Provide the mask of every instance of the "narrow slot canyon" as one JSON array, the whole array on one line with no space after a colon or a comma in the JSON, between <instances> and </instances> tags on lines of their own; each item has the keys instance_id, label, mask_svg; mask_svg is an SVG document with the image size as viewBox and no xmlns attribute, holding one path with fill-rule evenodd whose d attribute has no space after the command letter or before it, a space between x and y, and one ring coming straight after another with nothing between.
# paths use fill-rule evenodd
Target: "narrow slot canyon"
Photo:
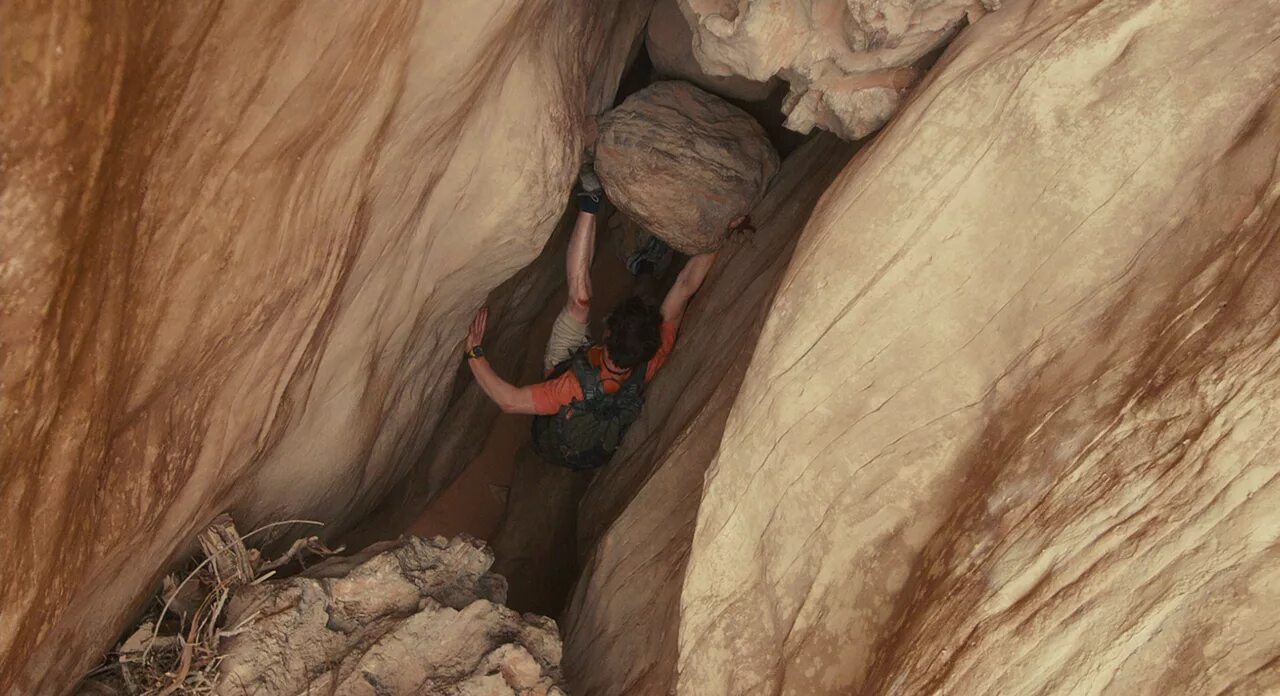
<instances>
[{"instance_id":1,"label":"narrow slot canyon","mask_svg":"<svg viewBox=\"0 0 1280 696\"><path fill-rule=\"evenodd\" d=\"M0 408L0 694L738 695L744 694L1268 694L1280 687L1280 344L1280 2L989 0L924 2L705 0L298 3L0 0ZM569 298L587 186L602 181L590 259L590 336L605 340L612 310L637 292L679 333L608 464L578 472L535 451L532 411L505 413L472 373L480 360L517 388L542 382L547 341ZM642 281L630 263L652 238L674 247ZM709 270L671 321L669 302L713 251ZM463 355L479 308L489 310L481 357Z\"/></svg>"}]
</instances>

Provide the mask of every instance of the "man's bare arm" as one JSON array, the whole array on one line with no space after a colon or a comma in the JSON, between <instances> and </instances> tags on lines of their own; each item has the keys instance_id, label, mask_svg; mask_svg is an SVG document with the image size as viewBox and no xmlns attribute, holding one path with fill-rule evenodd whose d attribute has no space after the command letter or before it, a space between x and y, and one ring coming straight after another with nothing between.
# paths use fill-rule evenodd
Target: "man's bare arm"
<instances>
[{"instance_id":1,"label":"man's bare arm","mask_svg":"<svg viewBox=\"0 0 1280 696\"><path fill-rule=\"evenodd\" d=\"M535 414L535 405L532 389L528 387L517 387L500 377L484 357L471 357L468 353L467 363L473 375L483 391L506 413ZM479 310L474 318L464 344L469 351L473 351L481 345L487 325L488 311L487 307Z\"/></svg>"},{"instance_id":2,"label":"man's bare arm","mask_svg":"<svg viewBox=\"0 0 1280 696\"><path fill-rule=\"evenodd\" d=\"M568 285L568 309L571 316L580 323L586 323L589 319L590 304L592 292L590 274L590 269L594 254L596 231L596 220L594 214L580 211L578 215L568 248L566 260L566 273Z\"/></svg>"},{"instance_id":3,"label":"man's bare arm","mask_svg":"<svg viewBox=\"0 0 1280 696\"><path fill-rule=\"evenodd\" d=\"M535 404L531 387L517 387L500 377L484 357L467 360L468 364L477 382L485 393L495 402L504 413L527 414L536 414Z\"/></svg>"},{"instance_id":4,"label":"man's bare arm","mask_svg":"<svg viewBox=\"0 0 1280 696\"><path fill-rule=\"evenodd\" d=\"M678 324L682 319L689 301L702 285L716 258L716 252L710 252L692 257L683 268L672 287L667 294L661 306L661 313L664 321Z\"/></svg>"}]
</instances>

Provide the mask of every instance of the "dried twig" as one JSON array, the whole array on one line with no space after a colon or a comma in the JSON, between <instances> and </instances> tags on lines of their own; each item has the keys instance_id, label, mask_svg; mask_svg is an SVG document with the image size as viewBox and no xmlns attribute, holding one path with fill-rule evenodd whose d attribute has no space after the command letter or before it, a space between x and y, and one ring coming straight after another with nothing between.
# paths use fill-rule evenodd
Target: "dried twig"
<instances>
[{"instance_id":1,"label":"dried twig","mask_svg":"<svg viewBox=\"0 0 1280 696\"><path fill-rule=\"evenodd\" d=\"M155 623L155 628L152 635L153 641L158 634L159 628L173 600L187 583L203 568L212 562L213 558L219 554L229 552L229 548L223 548L213 556L207 557L190 572L167 599ZM323 522L296 519L272 523L262 526L242 536L242 541L247 539L267 529L288 524L309 524L319 526L324 526ZM148 651L144 653L144 659L149 655L149 646Z\"/></svg>"},{"instance_id":2,"label":"dried twig","mask_svg":"<svg viewBox=\"0 0 1280 696\"><path fill-rule=\"evenodd\" d=\"M178 668L172 682L157 695L159 696L168 696L176 691L185 681L191 667L192 655L199 622L194 618L189 629L187 638L184 643Z\"/></svg>"},{"instance_id":3,"label":"dried twig","mask_svg":"<svg viewBox=\"0 0 1280 696\"><path fill-rule=\"evenodd\" d=\"M82 686L85 691L104 695L167 696L174 694L210 694L216 686L216 672L224 657L219 650L220 641L247 630L262 614L259 610L240 620L234 628L221 630L222 613L238 588L261 582L274 575L277 569L304 558L307 552L321 557L340 553L343 549L331 550L315 536L298 539L281 558L264 563L259 552L246 546L246 540L271 528L292 524L323 525L313 520L287 520L264 525L242 536L238 534L230 517L220 514L200 536L200 544L206 556L178 582L176 575L166 579L162 593L164 599L157 616L144 620L116 649L114 659L91 672ZM166 617L170 615L175 602L184 609L178 619L178 635L161 635Z\"/></svg>"},{"instance_id":4,"label":"dried twig","mask_svg":"<svg viewBox=\"0 0 1280 696\"><path fill-rule=\"evenodd\" d=\"M301 553L305 551L321 556L332 556L343 552L346 548L342 545L336 549L330 549L316 536L297 539L284 554L275 560L261 564L257 569L257 573L262 573L280 568L299 558Z\"/></svg>"}]
</instances>

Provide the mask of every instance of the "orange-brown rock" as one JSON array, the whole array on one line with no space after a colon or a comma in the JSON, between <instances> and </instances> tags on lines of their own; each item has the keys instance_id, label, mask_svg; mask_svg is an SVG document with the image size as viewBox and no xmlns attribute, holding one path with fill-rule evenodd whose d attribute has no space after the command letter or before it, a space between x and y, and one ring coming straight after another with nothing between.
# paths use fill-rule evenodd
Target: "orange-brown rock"
<instances>
[{"instance_id":1,"label":"orange-brown rock","mask_svg":"<svg viewBox=\"0 0 1280 696\"><path fill-rule=\"evenodd\" d=\"M152 583L214 515L230 508L249 530L260 521L299 517L341 525L357 520L413 467L440 419L457 366L461 330L486 293L536 256L563 209L579 159L587 117L607 107L649 10L648 3L506 2L328 4L20 2L0 3L3 174L0 195L0 530L0 693L59 694L112 642Z\"/></svg>"},{"instance_id":2,"label":"orange-brown rock","mask_svg":"<svg viewBox=\"0 0 1280 696\"><path fill-rule=\"evenodd\" d=\"M778 155L759 124L736 106L683 81L660 81L636 93L600 119L595 166L610 201L627 216L680 251L693 255L718 249L732 221L749 212L760 199L778 166Z\"/></svg>"}]
</instances>

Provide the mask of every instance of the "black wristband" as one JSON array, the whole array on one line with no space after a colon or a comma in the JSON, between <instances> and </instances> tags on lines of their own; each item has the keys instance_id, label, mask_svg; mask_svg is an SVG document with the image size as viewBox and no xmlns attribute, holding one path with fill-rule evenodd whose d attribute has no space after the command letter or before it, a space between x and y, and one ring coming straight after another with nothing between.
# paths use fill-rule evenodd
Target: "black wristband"
<instances>
[{"instance_id":1,"label":"black wristband","mask_svg":"<svg viewBox=\"0 0 1280 696\"><path fill-rule=\"evenodd\" d=\"M478 345L473 348L465 351L464 354L467 359L475 359L484 357L484 351L482 347Z\"/></svg>"}]
</instances>

